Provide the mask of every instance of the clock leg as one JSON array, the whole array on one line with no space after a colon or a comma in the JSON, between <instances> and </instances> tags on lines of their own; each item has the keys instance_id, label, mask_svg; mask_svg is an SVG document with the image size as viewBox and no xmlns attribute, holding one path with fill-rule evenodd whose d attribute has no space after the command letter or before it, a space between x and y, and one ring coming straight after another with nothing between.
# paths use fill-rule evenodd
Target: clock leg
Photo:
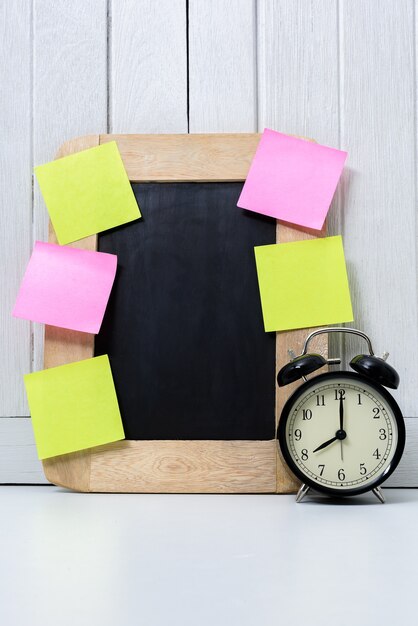
<instances>
[{"instance_id":1,"label":"clock leg","mask_svg":"<svg viewBox=\"0 0 418 626\"><path fill-rule=\"evenodd\" d=\"M302 484L297 494L296 498L296 502L299 503L300 503L308 492L309 492L310 488L308 485L304 484Z\"/></svg>"},{"instance_id":2,"label":"clock leg","mask_svg":"<svg viewBox=\"0 0 418 626\"><path fill-rule=\"evenodd\" d=\"M380 487L375 487L372 491L382 504L386 503L385 502L385 498Z\"/></svg>"}]
</instances>

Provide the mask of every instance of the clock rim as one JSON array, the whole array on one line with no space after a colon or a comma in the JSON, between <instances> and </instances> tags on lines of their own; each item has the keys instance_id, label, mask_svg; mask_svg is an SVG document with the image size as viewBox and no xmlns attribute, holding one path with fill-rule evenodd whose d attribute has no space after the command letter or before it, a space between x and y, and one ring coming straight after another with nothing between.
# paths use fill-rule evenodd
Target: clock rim
<instances>
[{"instance_id":1,"label":"clock rim","mask_svg":"<svg viewBox=\"0 0 418 626\"><path fill-rule=\"evenodd\" d=\"M316 491L329 495L341 497L357 495L371 491L383 483L394 471L398 465L405 447L406 435L404 418L400 408L393 396L381 385L373 380L359 374L347 371L339 371L337 372L327 372L314 377L301 384L286 401L280 416L276 437L280 451L288 467L297 478ZM303 473L292 459L286 441L286 426L292 408L297 400L306 390L325 380L330 380L340 378L349 378L366 384L378 391L393 411L398 430L398 439L394 455L383 473L378 476L376 480L366 485L343 490L336 487L322 486Z\"/></svg>"}]
</instances>

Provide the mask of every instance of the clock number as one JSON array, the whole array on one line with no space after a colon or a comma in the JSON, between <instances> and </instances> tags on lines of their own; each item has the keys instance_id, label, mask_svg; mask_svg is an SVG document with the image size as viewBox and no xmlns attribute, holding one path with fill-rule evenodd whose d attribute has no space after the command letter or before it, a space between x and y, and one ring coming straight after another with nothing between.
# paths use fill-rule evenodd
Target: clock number
<instances>
[{"instance_id":1,"label":"clock number","mask_svg":"<svg viewBox=\"0 0 418 626\"><path fill-rule=\"evenodd\" d=\"M359 392L358 397L358 405L362 405L361 399L361 395Z\"/></svg>"},{"instance_id":2,"label":"clock number","mask_svg":"<svg viewBox=\"0 0 418 626\"><path fill-rule=\"evenodd\" d=\"M345 480L346 475L345 477L344 469L340 469L338 472L338 479L341 481Z\"/></svg>"},{"instance_id":3,"label":"clock number","mask_svg":"<svg viewBox=\"0 0 418 626\"><path fill-rule=\"evenodd\" d=\"M319 463L318 468L320 468L320 472L319 475L322 476L324 471L325 466L324 464L320 464Z\"/></svg>"},{"instance_id":4,"label":"clock number","mask_svg":"<svg viewBox=\"0 0 418 626\"><path fill-rule=\"evenodd\" d=\"M303 409L302 414L302 419L305 420L310 420L312 417L312 410L308 409Z\"/></svg>"},{"instance_id":5,"label":"clock number","mask_svg":"<svg viewBox=\"0 0 418 626\"><path fill-rule=\"evenodd\" d=\"M385 440L387 438L386 431L384 428L380 428L382 429L379 429L379 439L381 440Z\"/></svg>"},{"instance_id":6,"label":"clock number","mask_svg":"<svg viewBox=\"0 0 418 626\"><path fill-rule=\"evenodd\" d=\"M344 401L345 399L345 390L343 389L335 389L335 400L340 400L341 397Z\"/></svg>"},{"instance_id":7,"label":"clock number","mask_svg":"<svg viewBox=\"0 0 418 626\"><path fill-rule=\"evenodd\" d=\"M316 406L325 406L325 402L324 395L317 395L316 398Z\"/></svg>"},{"instance_id":8,"label":"clock number","mask_svg":"<svg viewBox=\"0 0 418 626\"><path fill-rule=\"evenodd\" d=\"M294 433L295 440L299 442L302 437L302 433L300 429L296 429Z\"/></svg>"},{"instance_id":9,"label":"clock number","mask_svg":"<svg viewBox=\"0 0 418 626\"><path fill-rule=\"evenodd\" d=\"M378 448L374 451L373 455L377 460L381 458L381 456L379 452Z\"/></svg>"},{"instance_id":10,"label":"clock number","mask_svg":"<svg viewBox=\"0 0 418 626\"><path fill-rule=\"evenodd\" d=\"M380 417L380 409L378 407L374 407L373 410L374 415L373 418L375 419L379 419Z\"/></svg>"},{"instance_id":11,"label":"clock number","mask_svg":"<svg viewBox=\"0 0 418 626\"><path fill-rule=\"evenodd\" d=\"M365 475L367 472L367 470L364 463L360 463L360 473L361 475Z\"/></svg>"},{"instance_id":12,"label":"clock number","mask_svg":"<svg viewBox=\"0 0 418 626\"><path fill-rule=\"evenodd\" d=\"M308 453L307 449L302 449L301 452L301 456L302 460L306 461L307 459L308 461Z\"/></svg>"}]
</instances>

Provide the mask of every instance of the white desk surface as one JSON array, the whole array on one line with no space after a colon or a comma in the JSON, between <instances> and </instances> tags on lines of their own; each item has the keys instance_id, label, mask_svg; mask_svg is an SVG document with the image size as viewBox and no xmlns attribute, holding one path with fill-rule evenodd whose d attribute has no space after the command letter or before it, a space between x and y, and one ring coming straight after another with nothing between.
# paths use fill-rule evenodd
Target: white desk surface
<instances>
[{"instance_id":1,"label":"white desk surface","mask_svg":"<svg viewBox=\"0 0 418 626\"><path fill-rule=\"evenodd\" d=\"M394 625L417 624L418 490L384 490L388 502L382 506L373 496L368 495L335 503L327 499L296 504L293 496L163 495L124 495L76 494L54 487L0 486L0 623L4 626L178 626L215 626Z\"/></svg>"}]
</instances>

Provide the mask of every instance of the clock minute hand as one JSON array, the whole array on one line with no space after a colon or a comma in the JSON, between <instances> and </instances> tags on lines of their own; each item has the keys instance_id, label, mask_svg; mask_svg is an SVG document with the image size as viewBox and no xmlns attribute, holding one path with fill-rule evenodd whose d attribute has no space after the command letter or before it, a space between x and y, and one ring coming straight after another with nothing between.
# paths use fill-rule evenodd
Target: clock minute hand
<instances>
[{"instance_id":1,"label":"clock minute hand","mask_svg":"<svg viewBox=\"0 0 418 626\"><path fill-rule=\"evenodd\" d=\"M343 398L341 394L340 395L339 415L340 427L340 433L344 432L344 426L343 422L344 418L344 413ZM343 461L343 447L342 438L340 444L341 457L341 461Z\"/></svg>"},{"instance_id":2,"label":"clock minute hand","mask_svg":"<svg viewBox=\"0 0 418 626\"><path fill-rule=\"evenodd\" d=\"M340 394L339 416L340 420L340 429L341 431L344 430L343 423L344 415L343 398Z\"/></svg>"},{"instance_id":3,"label":"clock minute hand","mask_svg":"<svg viewBox=\"0 0 418 626\"><path fill-rule=\"evenodd\" d=\"M338 438L339 437L335 436L322 444L316 448L313 452L314 453L326 447L336 441Z\"/></svg>"}]
</instances>

